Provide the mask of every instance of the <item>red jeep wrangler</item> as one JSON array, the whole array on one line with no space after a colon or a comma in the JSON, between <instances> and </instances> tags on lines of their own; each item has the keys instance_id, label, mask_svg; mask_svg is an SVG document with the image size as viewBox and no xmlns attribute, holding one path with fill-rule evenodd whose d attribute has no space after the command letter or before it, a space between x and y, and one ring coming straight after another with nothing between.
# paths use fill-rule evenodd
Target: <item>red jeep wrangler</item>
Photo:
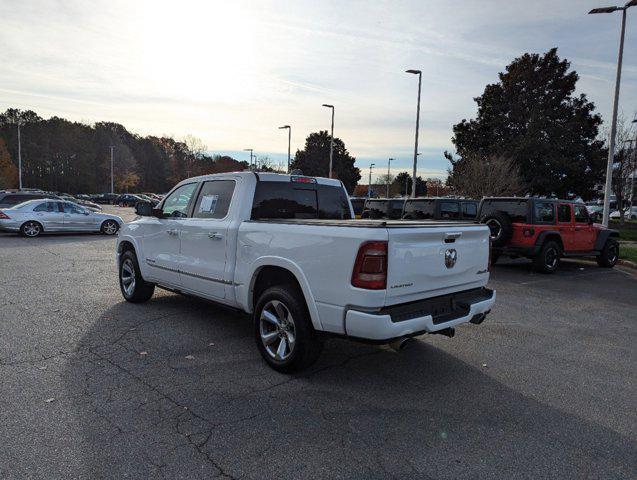
<instances>
[{"instance_id":1,"label":"red jeep wrangler","mask_svg":"<svg viewBox=\"0 0 637 480\"><path fill-rule=\"evenodd\" d=\"M526 257L532 259L537 270L544 273L552 273L557 269L561 257L596 257L599 267L613 268L619 256L618 232L592 222L584 204L554 199L526 198L484 198L480 203L477 218L491 229L492 263L495 263L500 255L514 257Z\"/></svg>"}]
</instances>

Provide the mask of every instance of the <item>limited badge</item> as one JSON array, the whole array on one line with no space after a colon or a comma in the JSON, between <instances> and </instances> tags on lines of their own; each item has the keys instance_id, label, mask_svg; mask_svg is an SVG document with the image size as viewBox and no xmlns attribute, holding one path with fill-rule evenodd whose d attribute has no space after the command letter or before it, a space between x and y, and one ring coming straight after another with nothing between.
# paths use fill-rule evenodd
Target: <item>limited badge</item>
<instances>
[{"instance_id":1,"label":"limited badge","mask_svg":"<svg viewBox=\"0 0 637 480\"><path fill-rule=\"evenodd\" d=\"M453 268L456 263L457 259L457 251L454 249L447 249L445 253L445 264L448 269Z\"/></svg>"}]
</instances>

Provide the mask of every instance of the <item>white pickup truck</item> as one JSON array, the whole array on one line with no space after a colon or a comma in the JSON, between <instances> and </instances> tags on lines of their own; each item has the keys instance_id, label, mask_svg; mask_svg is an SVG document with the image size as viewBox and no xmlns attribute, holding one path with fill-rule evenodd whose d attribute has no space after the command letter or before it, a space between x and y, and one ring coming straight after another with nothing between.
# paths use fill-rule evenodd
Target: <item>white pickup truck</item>
<instances>
[{"instance_id":1,"label":"white pickup truck","mask_svg":"<svg viewBox=\"0 0 637 480\"><path fill-rule=\"evenodd\" d=\"M319 356L325 336L334 335L376 343L402 343L406 339L426 333L441 333L452 337L456 325L467 322L481 323L494 304L496 292L485 287L489 278L489 229L483 225L459 222L355 220L344 185L339 180L267 173L242 172L202 176L181 181L156 208L142 202L135 207L140 218L121 227L117 243L117 262L121 291L126 301L145 302L152 296L155 286L225 304L252 314L256 344L265 361L276 370L288 372L310 366Z\"/></svg>"}]
</instances>

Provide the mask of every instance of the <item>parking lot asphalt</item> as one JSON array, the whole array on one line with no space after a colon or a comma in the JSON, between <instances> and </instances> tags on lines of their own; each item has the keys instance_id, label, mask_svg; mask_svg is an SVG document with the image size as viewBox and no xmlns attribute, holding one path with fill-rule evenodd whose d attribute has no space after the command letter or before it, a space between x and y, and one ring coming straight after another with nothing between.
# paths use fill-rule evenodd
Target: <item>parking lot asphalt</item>
<instances>
[{"instance_id":1,"label":"parking lot asphalt","mask_svg":"<svg viewBox=\"0 0 637 480\"><path fill-rule=\"evenodd\" d=\"M113 253L115 239L96 235L64 235L27 239L1 234L0 245L0 478L378 478L458 479L463 478L634 478L637 471L637 280L631 272L599 269L589 263L564 262L559 272L551 276L533 273L527 261L503 261L494 269L490 286L499 292L496 307L483 324L458 327L455 338L432 335L419 338L399 354L384 346L369 346L336 339L328 341L319 362L308 371L291 377L269 370L256 350L248 317L202 301L158 290L149 303L136 305L124 302L119 291Z\"/></svg>"}]
</instances>

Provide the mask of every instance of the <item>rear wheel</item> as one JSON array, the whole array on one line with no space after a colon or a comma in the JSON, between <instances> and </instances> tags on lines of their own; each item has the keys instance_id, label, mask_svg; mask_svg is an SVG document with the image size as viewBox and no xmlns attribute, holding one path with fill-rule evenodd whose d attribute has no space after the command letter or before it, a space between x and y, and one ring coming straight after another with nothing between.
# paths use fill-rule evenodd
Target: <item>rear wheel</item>
<instances>
[{"instance_id":1,"label":"rear wheel","mask_svg":"<svg viewBox=\"0 0 637 480\"><path fill-rule=\"evenodd\" d=\"M554 273L558 268L561 255L561 249L558 243L554 241L546 241L542 247L539 254L533 259L534 265L536 270L542 273Z\"/></svg>"},{"instance_id":2,"label":"rear wheel","mask_svg":"<svg viewBox=\"0 0 637 480\"><path fill-rule=\"evenodd\" d=\"M617 263L619 256L619 245L617 241L613 239L608 239L599 255L596 258L597 262L600 267L607 268L612 268Z\"/></svg>"},{"instance_id":3,"label":"rear wheel","mask_svg":"<svg viewBox=\"0 0 637 480\"><path fill-rule=\"evenodd\" d=\"M258 349L265 361L275 370L286 373L301 370L308 367L317 360L321 352L323 344L314 331L304 299L298 288L294 285L273 286L262 293L257 303L253 316L255 337Z\"/></svg>"},{"instance_id":4,"label":"rear wheel","mask_svg":"<svg viewBox=\"0 0 637 480\"><path fill-rule=\"evenodd\" d=\"M114 235L118 232L119 228L119 224L114 220L107 220L102 223L101 228L100 230L102 234L109 235Z\"/></svg>"},{"instance_id":5,"label":"rear wheel","mask_svg":"<svg viewBox=\"0 0 637 480\"><path fill-rule=\"evenodd\" d=\"M133 251L128 250L123 253L120 258L119 273L119 279L120 287L123 297L128 301L134 303L139 303L144 302L150 299L154 292L155 285L147 282L142 278L136 255Z\"/></svg>"},{"instance_id":6,"label":"rear wheel","mask_svg":"<svg viewBox=\"0 0 637 480\"><path fill-rule=\"evenodd\" d=\"M39 236L42 233L43 229L41 224L35 221L28 221L23 224L20 228L21 235L27 237L31 238Z\"/></svg>"}]
</instances>

